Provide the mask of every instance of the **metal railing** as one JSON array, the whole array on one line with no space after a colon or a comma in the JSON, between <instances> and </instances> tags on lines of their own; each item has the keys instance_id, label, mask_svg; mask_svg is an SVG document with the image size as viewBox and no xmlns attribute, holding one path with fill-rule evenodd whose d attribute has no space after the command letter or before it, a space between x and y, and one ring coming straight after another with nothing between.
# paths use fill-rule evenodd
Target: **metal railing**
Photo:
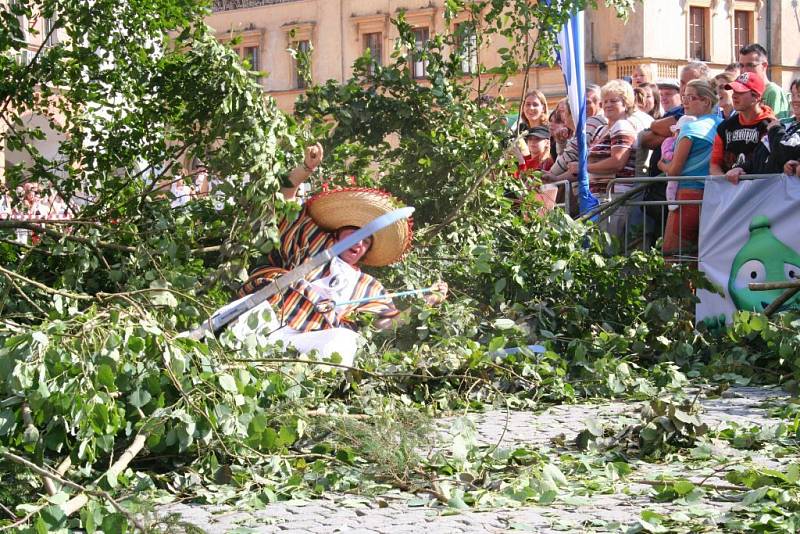
<instances>
[{"instance_id":1,"label":"metal railing","mask_svg":"<svg viewBox=\"0 0 800 534\"><path fill-rule=\"evenodd\" d=\"M670 181L685 182L703 182L714 179L725 180L725 176L691 176L669 177L650 177L614 178L608 182L607 201L591 214L602 228L618 239L621 249L621 253L626 255L635 250L647 251L656 246L659 240L663 238L667 223L670 206L675 206L674 214L678 218L677 247L664 253L675 263L696 263L699 259L699 251L695 248L697 243L686 243L683 238L684 216L682 206L702 206L702 199L694 200L657 200L647 199L652 190L648 186L665 184ZM767 179L782 176L779 174L754 174L741 176L739 180L752 180ZM618 185L630 185L625 190L619 190Z\"/></svg>"},{"instance_id":2,"label":"metal railing","mask_svg":"<svg viewBox=\"0 0 800 534\"><path fill-rule=\"evenodd\" d=\"M562 208L568 215L571 211L571 182L568 180L562 180L543 185L556 186L556 199L561 192L563 187L563 201L554 203L554 207Z\"/></svg>"}]
</instances>

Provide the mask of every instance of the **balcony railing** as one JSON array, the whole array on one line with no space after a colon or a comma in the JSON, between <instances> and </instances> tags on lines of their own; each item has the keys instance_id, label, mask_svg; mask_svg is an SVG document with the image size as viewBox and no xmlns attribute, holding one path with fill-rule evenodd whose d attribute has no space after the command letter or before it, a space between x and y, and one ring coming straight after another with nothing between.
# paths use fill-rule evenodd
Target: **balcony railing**
<instances>
[{"instance_id":1,"label":"balcony railing","mask_svg":"<svg viewBox=\"0 0 800 534\"><path fill-rule=\"evenodd\" d=\"M685 61L681 62L674 60L663 60L646 58L640 59L611 60L607 62L609 71L608 74L609 79L621 78L632 74L636 66L643 64L650 65L651 72L654 74L656 79L669 78L678 78L679 68Z\"/></svg>"},{"instance_id":2,"label":"balcony railing","mask_svg":"<svg viewBox=\"0 0 800 534\"><path fill-rule=\"evenodd\" d=\"M213 0L212 12L220 12L241 9L257 7L294 2L300 0Z\"/></svg>"}]
</instances>

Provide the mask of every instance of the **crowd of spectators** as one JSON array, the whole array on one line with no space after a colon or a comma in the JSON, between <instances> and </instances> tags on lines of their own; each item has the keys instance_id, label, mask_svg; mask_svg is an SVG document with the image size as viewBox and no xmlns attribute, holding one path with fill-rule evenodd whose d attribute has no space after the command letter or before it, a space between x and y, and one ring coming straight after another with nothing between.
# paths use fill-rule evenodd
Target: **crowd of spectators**
<instances>
[{"instance_id":1,"label":"crowd of spectators","mask_svg":"<svg viewBox=\"0 0 800 534\"><path fill-rule=\"evenodd\" d=\"M16 202L2 183L0 183L0 220L14 219L29 222L38 222L45 221L66 220L72 217L72 212L70 207L57 192L44 190L35 182L26 182L19 187L16 192ZM37 239L35 233L27 228L17 228L16 233L17 242L26 244Z\"/></svg>"},{"instance_id":2,"label":"crowd of spectators","mask_svg":"<svg viewBox=\"0 0 800 534\"><path fill-rule=\"evenodd\" d=\"M0 220L10 219L44 225L50 222L68 220L74 217L78 206L87 201L76 196L68 203L55 191L46 186L42 187L39 183L31 181L21 184L13 194L0 181ZM185 205L192 200L210 195L217 182L210 178L205 164L195 158L189 165L189 172L176 178L162 179L152 186L154 194L167 199L172 207L176 208ZM25 244L36 240L36 233L28 228L17 229L17 241Z\"/></svg>"},{"instance_id":3,"label":"crowd of spectators","mask_svg":"<svg viewBox=\"0 0 800 534\"><path fill-rule=\"evenodd\" d=\"M746 174L798 174L800 155L800 79L792 81L788 92L768 78L767 52L760 44L751 44L740 49L739 61L713 77L705 63L694 61L681 68L679 79L652 79L649 65L636 66L629 78L611 80L602 87L588 86L586 92L589 189L598 197L612 197L630 192L634 184L617 179L660 176L666 179L651 182L638 199L660 202L643 208L631 207L622 213L623 224L609 223L608 230L621 237L636 224L653 240L663 236L663 248L666 255L696 252L705 176L723 175L734 185ZM531 135L543 136L541 126L549 125L552 160L532 159L519 167L521 171L541 170L543 182L577 181L578 149L574 122L567 100L561 101L547 120L547 104L542 94L535 90L524 98L521 128ZM571 136L563 140L565 131Z\"/></svg>"},{"instance_id":4,"label":"crowd of spectators","mask_svg":"<svg viewBox=\"0 0 800 534\"><path fill-rule=\"evenodd\" d=\"M741 48L738 61L712 77L707 64L693 60L681 69L679 79L654 79L649 65L635 66L629 79L612 79L603 86L587 86L585 136L588 147L589 190L600 198L626 194L635 186L629 179L644 176L683 177L682 179L653 181L639 199L658 202L643 209L627 208L618 222L610 224L608 230L621 237L633 225L643 226L653 242L662 236L665 254L690 251L698 241L700 208L706 175L724 175L734 185L746 174L797 174L800 157L800 79L792 81L788 93L768 78L767 52L759 43ZM571 182L573 187L559 189L560 201L570 194L573 213L577 210L576 194L579 152L574 116L567 99L560 100L551 111L544 93L534 90L523 97L517 129L522 135L517 176L523 177L532 171L540 171L543 183ZM15 202L0 183L0 219L45 220L70 218L71 209L57 193L41 192L37 183L25 183L16 191ZM189 166L188 175L155 184L155 192L168 198L173 207L181 207L191 200L211 194L217 183L210 179L204 163L195 159ZM25 231L18 236L25 240L31 232Z\"/></svg>"}]
</instances>

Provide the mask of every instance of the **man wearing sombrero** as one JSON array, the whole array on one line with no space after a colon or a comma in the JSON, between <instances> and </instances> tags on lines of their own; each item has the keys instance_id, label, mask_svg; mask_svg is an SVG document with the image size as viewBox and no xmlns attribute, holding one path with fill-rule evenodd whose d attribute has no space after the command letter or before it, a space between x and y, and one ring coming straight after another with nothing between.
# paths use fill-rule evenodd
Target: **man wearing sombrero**
<instances>
[{"instance_id":1,"label":"man wearing sombrero","mask_svg":"<svg viewBox=\"0 0 800 534\"><path fill-rule=\"evenodd\" d=\"M313 271L282 294L275 295L236 322L233 332L256 330L262 343L282 342L304 354L316 351L324 359L338 352L344 365L351 366L362 338L354 329L353 314L366 312L378 315L377 328L388 328L399 321L400 313L390 298L380 298L387 293L379 281L360 270L358 265L385 266L399 261L412 245L412 221L400 220L357 243L327 264ZM295 221L283 220L279 223L280 246L269 255L265 263L251 271L249 278L240 291L240 296L253 293L277 277L305 262L374 219L398 208L401 203L389 193L375 189L353 187L324 191L309 198ZM302 167L295 168L289 175L290 186L281 190L287 200L294 199L298 188L318 166L322 158L322 147L318 144L307 149ZM437 284L438 292L427 295L425 300L430 306L441 302L446 295L447 285L442 282ZM258 325L253 329L253 313L258 319ZM372 298L365 302L350 302Z\"/></svg>"}]
</instances>

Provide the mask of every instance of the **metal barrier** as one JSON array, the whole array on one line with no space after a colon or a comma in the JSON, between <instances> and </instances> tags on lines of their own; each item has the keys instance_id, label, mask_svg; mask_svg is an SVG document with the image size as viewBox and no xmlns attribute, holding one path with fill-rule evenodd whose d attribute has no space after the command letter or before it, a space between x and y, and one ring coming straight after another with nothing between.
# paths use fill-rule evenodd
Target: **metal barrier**
<instances>
[{"instance_id":1,"label":"metal barrier","mask_svg":"<svg viewBox=\"0 0 800 534\"><path fill-rule=\"evenodd\" d=\"M562 181L553 182L548 185L556 186L558 196L559 189L563 187L564 196L563 194L564 201L559 203L555 203L555 207L563 208L566 213L569 214L571 213L571 192L572 194L571 186L571 182L568 180L560 180Z\"/></svg>"},{"instance_id":2,"label":"metal barrier","mask_svg":"<svg viewBox=\"0 0 800 534\"><path fill-rule=\"evenodd\" d=\"M678 241L676 249L665 252L673 263L696 263L698 259L698 251L695 247L697 243L685 243L681 230L684 226L684 213L682 206L702 206L702 200L645 200L648 191L646 187L655 184L665 184L670 181L685 182L703 182L714 179L725 180L725 176L688 176L672 177L649 177L615 178L608 182L607 201L591 214L604 229L619 240L623 254L627 255L633 250L651 250L664 235L668 219L670 206L676 206L673 212L678 219ZM779 174L755 174L741 176L739 180L753 180L766 179L782 176ZM629 185L625 189L620 191L618 185Z\"/></svg>"}]
</instances>

